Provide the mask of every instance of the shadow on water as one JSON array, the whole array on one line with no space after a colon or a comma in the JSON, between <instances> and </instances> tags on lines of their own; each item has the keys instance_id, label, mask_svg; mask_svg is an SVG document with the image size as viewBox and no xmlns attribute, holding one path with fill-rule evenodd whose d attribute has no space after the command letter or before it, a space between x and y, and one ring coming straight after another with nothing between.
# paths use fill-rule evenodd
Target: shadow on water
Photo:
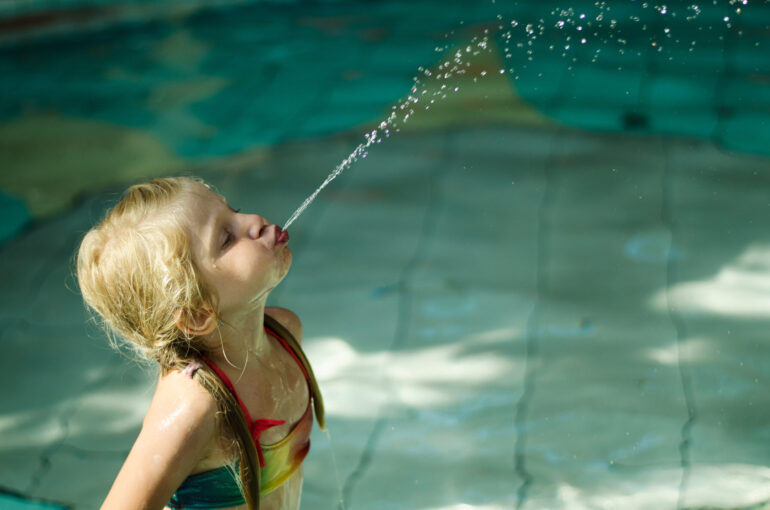
<instances>
[{"instance_id":1,"label":"shadow on water","mask_svg":"<svg viewBox=\"0 0 770 510\"><path fill-rule=\"evenodd\" d=\"M622 58L629 71L608 85L561 55L523 59L515 90L545 115L520 122L460 119L461 129L423 124L388 140L333 184L292 229L293 271L274 295L275 303L295 309L305 322L308 349L327 395L334 448L319 437L306 464L306 499L318 508L333 508L342 489L354 508L388 507L433 509L537 507L606 508L607 501L622 501L624 507L749 508L748 489L766 486L767 445L764 339L770 317L766 299L770 235L766 231L767 159L720 151L741 145L728 126L746 112L727 104L701 124L692 110L714 102L673 109L689 126L668 116L665 101L684 79L646 46L651 34L630 22L625 44L645 47ZM137 145L104 145L144 153L159 140L174 153L153 152L151 173L180 172L202 175L238 206L282 220L361 139L356 125L367 125L404 91L416 66L435 60L434 40L424 41L424 22L436 9L414 5L421 15L405 20L406 36L378 28L378 19L359 6L352 17L332 6L267 7L270 16L248 7L207 11L174 25L165 22L51 39L102 55L125 56L121 68L105 68L107 59L81 62L75 72L49 52L51 40L28 44L2 65L24 78L1 112L5 119L49 109L151 132L153 140L131 138L126 130L110 131L99 141L134 140ZM15 464L0 467L0 485L56 499L62 494L86 507L99 502L136 434L152 390L153 376L109 349L101 332L88 326L72 276L71 260L80 238L137 170L100 180L109 157L87 166L75 157L72 167L89 166L74 187L50 195L86 197L58 216L40 222L0 248L0 280L8 291L0 295L0 337L6 352L0 385L8 389L0 408L0 453ZM490 13L467 2L442 12L437 32L466 15L470 26ZM329 477L328 455L338 456L343 487ZM534 2L523 2L516 18L541 17ZM723 50L713 37L696 70ZM733 40L726 48L750 62L753 52ZM30 152L16 152L14 175L22 175ZM145 46L156 48L159 59L127 57ZM450 44L478 33L477 26L451 35ZM109 81L110 87L84 87L88 77ZM252 52L253 44L280 39L265 52ZM593 57L585 46L572 57L586 64ZM73 473L94 474L74 490ZM688 134L696 139L664 138L660 133ZM551 43L552 26L534 45ZM399 3L386 19L400 20ZM142 108L120 98L139 97ZM469 100L472 112L485 103ZM750 65L737 57L729 65ZM595 130L580 133L564 125Z\"/></svg>"},{"instance_id":2,"label":"shadow on water","mask_svg":"<svg viewBox=\"0 0 770 510\"><path fill-rule=\"evenodd\" d=\"M343 479L353 473L373 436L367 434L378 415L383 425L367 452L371 458L347 493L352 501L389 496L371 485L385 473L393 483L433 469L437 476L423 482L433 489L415 492L416 501L435 506L435 488L446 490L446 501L484 502L483 491L518 483L513 463L516 434L528 434L522 454L533 477L528 494L536 501L544 487L564 485L589 490L591 472L617 481L660 465L677 472L679 431L686 417L676 370L680 361L690 372L701 415L693 430L693 448L720 437L731 453L715 455L696 450L711 463L762 461L767 454L756 447L766 435L761 394L755 391L767 377L758 351L767 317L731 315L731 309L698 309L686 286L695 281L725 292L720 279L727 269L748 271L747 282L765 275L752 250L770 245L770 240L749 209L736 210L747 229L725 220L723 210L704 209L693 217L685 208L674 233L680 278L669 290L689 331L677 354L677 340L667 312L656 299L666 289L665 260L655 260L656 248L640 259L623 248L634 233L660 227L660 220L645 208L602 211L602 198L657 185L660 177L630 163L615 168L625 177L601 189L602 176L592 174L589 155L577 147L616 143L620 138L564 133L577 150L533 156L531 143L507 152L504 163L514 167L519 188L503 192L479 187L505 174L495 153L454 151L454 160L426 158L399 182L390 181L375 169L408 150L460 140L467 146L502 132L493 130L398 138L338 184L297 226L295 269L275 298L279 304L296 307L310 333L307 344L326 390ZM153 377L109 349L96 328L83 326L85 317L71 278L71 257L80 236L115 196L111 191L35 228L5 246L0 255L3 281L19 291L4 302L3 342L19 371L3 371L4 386L19 388L4 399L3 437L18 439L3 446L3 457L29 460L22 489L38 485L43 496L65 472L45 466L53 459L86 471L103 465L92 498L106 489L134 437L150 396ZM256 200L265 211L287 211L302 198L303 190L289 184L296 168L312 186L311 172L304 171L308 154L325 154L331 162L351 141L346 139L304 141L247 165L248 171L201 169L199 173L241 206ZM544 191L543 161L550 161L553 201L539 221L548 257L538 262L532 247L538 219L530 206ZM522 397L527 338L537 339L539 350L533 359L535 387L525 419L515 426L515 407ZM360 232L357 249L366 252L366 263L341 251L336 236L339 230ZM536 321L528 323L535 297L533 271L536 263L544 264ZM478 488L465 492L457 488L471 472L481 473ZM755 181L743 175L731 183L737 196ZM692 200L726 189L696 179L703 188ZM427 429L435 435L421 450L413 441ZM377 210L371 224L349 212ZM393 464L411 466L399 476L391 471ZM413 228L431 214L429 230ZM324 479L310 458L307 471ZM317 302L318 292L341 300ZM506 136L535 136L515 129ZM447 459L447 443L454 453Z\"/></svg>"}]
</instances>

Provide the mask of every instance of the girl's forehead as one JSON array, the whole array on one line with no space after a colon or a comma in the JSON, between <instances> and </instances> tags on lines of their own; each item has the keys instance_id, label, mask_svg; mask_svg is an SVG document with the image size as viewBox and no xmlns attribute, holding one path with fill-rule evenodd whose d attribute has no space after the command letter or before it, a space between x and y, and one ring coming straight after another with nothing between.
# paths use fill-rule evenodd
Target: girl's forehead
<instances>
[{"instance_id":1,"label":"girl's forehead","mask_svg":"<svg viewBox=\"0 0 770 510\"><path fill-rule=\"evenodd\" d=\"M201 185L196 189L192 189L182 200L179 204L182 208L181 212L188 226L193 227L201 227L210 222L213 216L224 206L226 206L226 200L220 195Z\"/></svg>"},{"instance_id":2,"label":"girl's forehead","mask_svg":"<svg viewBox=\"0 0 770 510\"><path fill-rule=\"evenodd\" d=\"M189 191L191 191L189 198L193 204L202 205L208 204L213 206L217 206L221 204L227 205L227 200L221 195L217 193L207 186L203 184L196 183L196 186Z\"/></svg>"},{"instance_id":3,"label":"girl's forehead","mask_svg":"<svg viewBox=\"0 0 770 510\"><path fill-rule=\"evenodd\" d=\"M190 193L183 204L183 221L192 246L195 259L199 261L206 257L211 245L213 236L226 203L225 198L202 186Z\"/></svg>"}]
</instances>

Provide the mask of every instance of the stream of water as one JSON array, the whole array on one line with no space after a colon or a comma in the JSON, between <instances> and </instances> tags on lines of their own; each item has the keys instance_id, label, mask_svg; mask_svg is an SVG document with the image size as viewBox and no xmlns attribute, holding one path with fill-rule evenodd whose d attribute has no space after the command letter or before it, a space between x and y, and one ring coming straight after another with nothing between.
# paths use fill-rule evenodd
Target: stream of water
<instances>
[{"instance_id":1,"label":"stream of water","mask_svg":"<svg viewBox=\"0 0 770 510\"><path fill-rule=\"evenodd\" d=\"M714 0L712 6L692 4L671 7L643 2L633 3L630 11L628 6L611 6L608 2L598 1L591 11L581 12L571 8L555 8L538 18L506 21L502 14L496 15L497 30L484 28L483 35L476 36L467 44L454 47L450 44L436 46L436 51L443 55L433 70L421 67L409 94L394 105L388 118L380 123L378 128L367 133L364 140L326 178L321 184L295 211L284 224L284 229L288 229L316 198L322 190L345 170L361 158L366 158L368 148L400 130L399 125L407 122L419 107L428 110L435 102L446 98L448 94L457 93L460 87L448 81L466 74L471 70L471 59L483 52L490 52L490 36L495 35L499 41L505 61L501 62L500 74L514 74L514 68L506 63L514 51L520 50L525 58L520 59L522 70L534 59L537 46L535 41L547 39L549 43L541 46L541 50L556 53L571 62L577 62L576 49L592 45L592 63L597 62L601 55L613 52L622 55L626 53L627 36L619 27L621 21L629 21L648 34L651 50L661 52L666 47L685 47L692 53L696 42L678 38L665 24L666 20L679 15L689 22L698 18L706 7L720 9L727 14L718 19L730 29L734 20L748 4L748 0L728 0L722 3ZM476 82L492 73L487 70L477 70L471 81ZM450 31L446 38L455 33ZM656 27L647 25L652 22Z\"/></svg>"}]
</instances>

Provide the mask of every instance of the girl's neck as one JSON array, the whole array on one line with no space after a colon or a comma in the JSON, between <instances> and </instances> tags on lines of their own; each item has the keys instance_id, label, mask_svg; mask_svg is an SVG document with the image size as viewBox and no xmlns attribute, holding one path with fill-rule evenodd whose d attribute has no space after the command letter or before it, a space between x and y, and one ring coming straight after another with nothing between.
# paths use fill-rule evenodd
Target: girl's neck
<instances>
[{"instance_id":1,"label":"girl's neck","mask_svg":"<svg viewBox=\"0 0 770 510\"><path fill-rule=\"evenodd\" d=\"M228 365L238 369L243 369L249 357L260 358L269 346L267 335L264 329L264 316L265 304L261 303L247 311L228 317L224 317L216 329L205 337L212 361L219 366Z\"/></svg>"}]
</instances>

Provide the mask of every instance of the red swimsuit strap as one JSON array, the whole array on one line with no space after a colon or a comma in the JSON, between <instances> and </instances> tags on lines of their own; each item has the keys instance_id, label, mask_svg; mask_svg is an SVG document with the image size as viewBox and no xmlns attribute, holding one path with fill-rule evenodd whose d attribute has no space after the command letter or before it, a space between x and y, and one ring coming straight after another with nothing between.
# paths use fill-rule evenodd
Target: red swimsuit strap
<instances>
[{"instance_id":1,"label":"red swimsuit strap","mask_svg":"<svg viewBox=\"0 0 770 510\"><path fill-rule=\"evenodd\" d=\"M301 361L286 341L279 335L267 326L265 326L265 331L278 341L297 363L301 369L304 376L309 381L309 377L302 362Z\"/></svg>"},{"instance_id":2,"label":"red swimsuit strap","mask_svg":"<svg viewBox=\"0 0 770 510\"><path fill-rule=\"evenodd\" d=\"M205 356L200 355L201 359L213 370L230 392L235 396L249 428L257 451L260 467L264 468L266 464L263 451L259 439L262 432L272 427L285 424L285 420L258 419L253 421L245 405L238 395L229 377L218 367Z\"/></svg>"},{"instance_id":3,"label":"red swimsuit strap","mask_svg":"<svg viewBox=\"0 0 770 510\"><path fill-rule=\"evenodd\" d=\"M228 376L216 365L203 355L199 356L215 373L236 399L248 425L255 443L261 467L265 468L265 461L259 438L262 432L272 427L284 424L285 420L258 419L253 421L245 405L237 393L233 384ZM299 365L306 379L309 380L308 374L300 360L285 340L279 335L271 329L265 326L265 331L277 340Z\"/></svg>"},{"instance_id":4,"label":"red swimsuit strap","mask_svg":"<svg viewBox=\"0 0 770 510\"><path fill-rule=\"evenodd\" d=\"M248 424L251 425L252 421L251 417L245 405L238 395L233 384L227 375L222 370L201 353L200 358L212 369L227 388L235 397Z\"/></svg>"}]
</instances>

